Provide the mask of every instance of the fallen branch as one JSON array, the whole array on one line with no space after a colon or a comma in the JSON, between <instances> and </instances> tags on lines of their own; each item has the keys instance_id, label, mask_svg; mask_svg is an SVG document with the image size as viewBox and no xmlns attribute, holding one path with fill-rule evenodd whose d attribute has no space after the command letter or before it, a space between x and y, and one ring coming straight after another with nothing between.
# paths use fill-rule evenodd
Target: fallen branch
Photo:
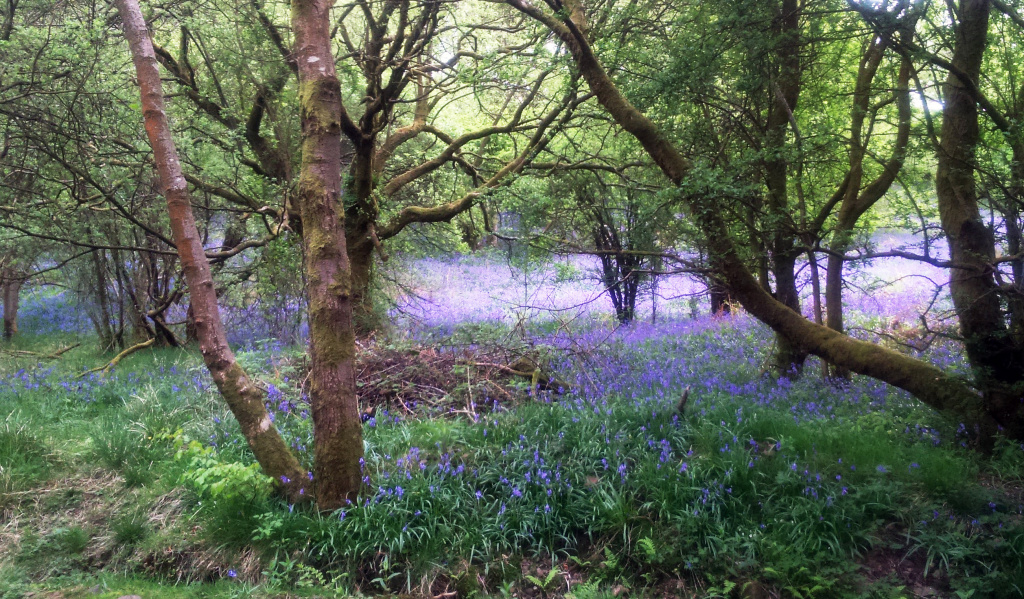
<instances>
[{"instance_id":1,"label":"fallen branch","mask_svg":"<svg viewBox=\"0 0 1024 599\"><path fill-rule=\"evenodd\" d=\"M509 365L486 362L473 362L474 367L495 369L501 372L531 379L531 388L552 390L561 393L569 388L568 384L557 378L552 374L545 372L543 368L531 359L523 357Z\"/></svg>"},{"instance_id":2,"label":"fallen branch","mask_svg":"<svg viewBox=\"0 0 1024 599\"><path fill-rule=\"evenodd\" d=\"M57 359L70 350L80 346L82 343L78 343L59 349L56 351L48 354L44 353L25 350L3 350L4 353L18 356L33 357L41 359Z\"/></svg>"},{"instance_id":3,"label":"fallen branch","mask_svg":"<svg viewBox=\"0 0 1024 599\"><path fill-rule=\"evenodd\" d=\"M90 374L101 370L103 374L107 374L124 358L136 352L149 347L155 343L156 339L152 338L148 340L130 347L121 352L105 365L88 370L79 375L80 379Z\"/></svg>"}]
</instances>

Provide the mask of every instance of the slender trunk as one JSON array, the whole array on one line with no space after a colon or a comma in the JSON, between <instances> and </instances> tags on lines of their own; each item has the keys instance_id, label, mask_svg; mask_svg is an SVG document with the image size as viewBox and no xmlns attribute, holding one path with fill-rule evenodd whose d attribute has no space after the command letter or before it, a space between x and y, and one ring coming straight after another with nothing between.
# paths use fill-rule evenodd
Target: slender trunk
<instances>
[{"instance_id":1,"label":"slender trunk","mask_svg":"<svg viewBox=\"0 0 1024 599\"><path fill-rule=\"evenodd\" d=\"M172 233L181 261L195 319L196 331L204 361L217 387L236 418L251 450L266 474L282 486L289 500L294 502L302 500L309 483L306 473L274 426L264 406L264 394L249 378L238 364L228 345L218 309L214 284L192 211L186 181L182 172L163 105L163 96L159 70L147 28L136 0L117 0L117 5L131 50L141 91L144 121L167 204Z\"/></svg>"},{"instance_id":2,"label":"slender trunk","mask_svg":"<svg viewBox=\"0 0 1024 599\"><path fill-rule=\"evenodd\" d=\"M18 330L17 317L20 298L20 291L24 283L24 278L12 274L2 279L2 298L4 306L3 321L3 335L5 339L10 340L17 334Z\"/></svg>"},{"instance_id":3,"label":"slender trunk","mask_svg":"<svg viewBox=\"0 0 1024 599\"><path fill-rule=\"evenodd\" d=\"M798 314L801 313L800 298L796 283L796 260L799 254L794 248L795 233L791 220L792 207L789 202L788 179L789 162L786 157L787 135L791 125L791 119L797 108L801 87L801 39L799 19L800 9L797 0L780 0L773 26L778 64L777 69L769 83L770 105L767 128L765 177L769 212L772 223L772 271L774 275L777 299ZM778 375L799 376L808 355L804 349L783 336L777 335L773 369Z\"/></svg>"},{"instance_id":4,"label":"slender trunk","mask_svg":"<svg viewBox=\"0 0 1024 599\"><path fill-rule=\"evenodd\" d=\"M1015 144L1013 149L1014 163L1012 170L1012 192L1007 200L1008 204L1003 212L1006 224L1008 253L1012 256L1017 256L1010 264L1010 289L1008 295L1008 306L1010 314L1010 330L1013 341L1016 345L1024 347L1024 258L1020 258L1024 243L1020 222L1021 216L1020 203L1024 198L1024 144Z\"/></svg>"},{"instance_id":5,"label":"slender trunk","mask_svg":"<svg viewBox=\"0 0 1024 599\"><path fill-rule=\"evenodd\" d=\"M112 316L109 309L108 285L103 250L95 250L91 254L93 264L95 292L94 298L98 305L99 315L97 319L92 319L100 337L102 351L111 351L117 347Z\"/></svg>"},{"instance_id":6,"label":"slender trunk","mask_svg":"<svg viewBox=\"0 0 1024 599\"><path fill-rule=\"evenodd\" d=\"M314 469L317 504L323 510L337 509L356 498L361 484L361 461L363 454L362 425L359 417L354 364L355 356L355 337L352 322L352 285L350 263L346 252L345 217L341 201L341 91L334 64L329 28L332 0L292 0L292 27L295 38L294 49L298 66L302 148L302 160L298 196L304 229L303 244L309 306L311 374L310 391L314 431Z\"/></svg>"},{"instance_id":7,"label":"slender trunk","mask_svg":"<svg viewBox=\"0 0 1024 599\"><path fill-rule=\"evenodd\" d=\"M1024 351L1013 339L1006 325L992 266L995 255L993 234L983 221L979 210L974 171L974 147L980 140L977 103L958 76L951 73L945 84L943 119L936 177L936 189L942 226L950 245L950 259L959 266L951 271L950 290L976 384L985 393L989 411L999 422L1018 428L1014 433L1019 434L1024 417L1024 405L1019 401L1024 370ZM952 64L966 77L978 82L987 39L990 5L989 0L961 0Z\"/></svg>"},{"instance_id":8,"label":"slender trunk","mask_svg":"<svg viewBox=\"0 0 1024 599\"><path fill-rule=\"evenodd\" d=\"M812 298L814 322L820 325L824 325L822 297L820 281L820 274L817 256L812 250L807 253L811 280L812 290Z\"/></svg>"},{"instance_id":9,"label":"slender trunk","mask_svg":"<svg viewBox=\"0 0 1024 599\"><path fill-rule=\"evenodd\" d=\"M853 107L851 113L851 131L850 168L844 183L846 187L833 232L826 279L827 326L840 333L844 332L843 285L844 255L852 244L854 228L860 217L879 201L890 188L903 164L906 147L909 142L912 115L909 88L912 66L910 60L903 60L899 71L896 95L899 118L896 143L882 173L862 190L863 170L863 161L866 154L862 133L871 95L871 85L883 57L884 47L876 40L868 49L861 63L855 88ZM836 378L848 378L850 374L848 370L833 364L830 375Z\"/></svg>"},{"instance_id":10,"label":"slender trunk","mask_svg":"<svg viewBox=\"0 0 1024 599\"><path fill-rule=\"evenodd\" d=\"M827 325L837 332L844 332L842 293L844 259L840 256L848 250L853 239L853 228L863 211L859 209L857 200L860 194L863 175L863 161L866 150L863 143L863 129L871 97L871 85L884 56L884 47L881 40L876 39L869 44L860 62L851 111L851 138L849 154L849 169L845 182L845 191L833 231L831 245L833 253L828 256L826 282ZM849 372L836 372L836 376L847 378Z\"/></svg>"}]
</instances>

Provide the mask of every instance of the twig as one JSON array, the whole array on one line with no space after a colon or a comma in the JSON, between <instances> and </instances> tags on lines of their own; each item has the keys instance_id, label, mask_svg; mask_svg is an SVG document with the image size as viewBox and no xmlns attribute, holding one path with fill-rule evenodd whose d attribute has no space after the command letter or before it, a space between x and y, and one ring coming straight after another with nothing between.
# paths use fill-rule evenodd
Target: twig
<instances>
[{"instance_id":1,"label":"twig","mask_svg":"<svg viewBox=\"0 0 1024 599\"><path fill-rule=\"evenodd\" d=\"M516 370L508 366L496 363L478 362L474 362L473 365L482 368L493 368L505 373L530 378L533 376L533 372L528 372Z\"/></svg>"},{"instance_id":2,"label":"twig","mask_svg":"<svg viewBox=\"0 0 1024 599\"><path fill-rule=\"evenodd\" d=\"M514 401L514 398L503 388L498 384L490 379L485 377L483 380L488 383L495 389L501 393L504 397L510 401Z\"/></svg>"}]
</instances>

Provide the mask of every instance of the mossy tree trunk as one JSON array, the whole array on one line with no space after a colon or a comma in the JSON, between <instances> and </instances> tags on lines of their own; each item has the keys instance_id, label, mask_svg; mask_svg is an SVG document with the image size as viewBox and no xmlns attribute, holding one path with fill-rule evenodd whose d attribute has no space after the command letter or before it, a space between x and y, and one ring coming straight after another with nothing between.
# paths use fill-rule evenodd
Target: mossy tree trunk
<instances>
[{"instance_id":1,"label":"mossy tree trunk","mask_svg":"<svg viewBox=\"0 0 1024 599\"><path fill-rule=\"evenodd\" d=\"M354 325L358 334L368 334L378 329L382 318L377 313L371 296L374 277L375 224L379 216L379 207L375 200L376 182L379 175L376 166L376 134L355 136L353 159L348 173L346 189L345 227L346 245L351 266L351 297Z\"/></svg>"},{"instance_id":2,"label":"mossy tree trunk","mask_svg":"<svg viewBox=\"0 0 1024 599\"><path fill-rule=\"evenodd\" d=\"M1014 257L1010 264L1011 281L1008 296L1008 303L1010 315L1010 331L1013 342L1020 346L1024 346L1024 252L1024 235L1020 227L1021 211L1021 202L1024 198L1024 142L1016 142L1013 148L1014 163L1012 169L1011 197L1007 199L1007 204L1002 211L1006 223L1007 247L1009 255Z\"/></svg>"},{"instance_id":3,"label":"mossy tree trunk","mask_svg":"<svg viewBox=\"0 0 1024 599\"><path fill-rule=\"evenodd\" d=\"M952 63L955 73L951 72L944 86L943 118L936 176L936 186L941 222L949 243L951 261L958 266L951 271L950 288L966 350L977 385L985 392L990 412L1016 436L1024 434L1024 405L1020 400L1024 378L1024 348L1017 344L1008 330L1000 302L998 285L994 275L995 245L993 234L982 220L975 181L975 147L980 140L978 105L968 87L975 87L980 78L983 57L987 42L990 0L960 0Z\"/></svg>"},{"instance_id":4,"label":"mossy tree trunk","mask_svg":"<svg viewBox=\"0 0 1024 599\"><path fill-rule=\"evenodd\" d=\"M351 267L353 323L356 333L360 335L366 335L378 330L383 322L383 315L377 312L377 303L374 302L373 291L375 271L374 243L368 239L369 231L361 233L357 231L350 237L346 235L346 240Z\"/></svg>"},{"instance_id":5,"label":"mossy tree trunk","mask_svg":"<svg viewBox=\"0 0 1024 599\"><path fill-rule=\"evenodd\" d=\"M116 0L131 51L140 88L145 126L154 154L154 160L168 208L169 220L190 296L196 331L204 361L218 389L239 423L241 430L263 471L281 485L290 502L304 500L309 482L306 472L278 433L264 407L264 394L250 379L238 364L228 344L218 308L213 280L192 210L186 181L182 171L164 107L160 73L148 30L136 0Z\"/></svg>"},{"instance_id":6,"label":"mossy tree trunk","mask_svg":"<svg viewBox=\"0 0 1024 599\"><path fill-rule=\"evenodd\" d=\"M311 374L309 391L314 429L314 481L318 507L323 510L337 509L356 499L361 483L361 459L363 455L362 427L358 412L355 370L355 337L352 320L352 281L345 236L345 215L341 200L342 140L341 119L342 110L340 85L336 72L329 31L332 0L293 0L291 7L292 29L295 37L294 52L298 67L300 110L302 133L302 159L299 180L298 199L303 225L303 247L309 309Z\"/></svg>"}]
</instances>

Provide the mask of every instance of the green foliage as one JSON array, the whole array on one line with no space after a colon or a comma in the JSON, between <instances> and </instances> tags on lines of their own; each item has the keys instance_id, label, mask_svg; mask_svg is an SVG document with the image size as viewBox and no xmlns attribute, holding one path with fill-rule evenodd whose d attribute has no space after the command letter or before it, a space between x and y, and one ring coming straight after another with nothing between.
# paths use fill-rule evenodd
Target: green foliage
<instances>
[{"instance_id":1,"label":"green foliage","mask_svg":"<svg viewBox=\"0 0 1024 599\"><path fill-rule=\"evenodd\" d=\"M0 599L21 599L27 596L31 588L30 581L27 573L23 570L11 564L4 564L0 566Z\"/></svg>"},{"instance_id":2,"label":"green foliage","mask_svg":"<svg viewBox=\"0 0 1024 599\"><path fill-rule=\"evenodd\" d=\"M21 565L37 569L50 559L65 560L62 565L66 567L68 559L75 559L83 553L92 540L92 535L84 527L75 525L55 528L42 535L32 533L22 540L19 561Z\"/></svg>"},{"instance_id":3,"label":"green foliage","mask_svg":"<svg viewBox=\"0 0 1024 599\"><path fill-rule=\"evenodd\" d=\"M570 592L565 595L567 599L611 599L615 596L610 590L601 590L598 580L592 580L575 585Z\"/></svg>"},{"instance_id":4,"label":"green foliage","mask_svg":"<svg viewBox=\"0 0 1024 599\"><path fill-rule=\"evenodd\" d=\"M328 585L327 580L323 573L308 565L292 559L274 559L267 570L263 572L268 584L272 588L287 589L292 588L309 590L314 589L325 589Z\"/></svg>"},{"instance_id":5,"label":"green foliage","mask_svg":"<svg viewBox=\"0 0 1024 599\"><path fill-rule=\"evenodd\" d=\"M541 590L542 592L547 593L553 591L558 584L562 573L558 568L551 568L549 572L542 578L532 575L526 575L526 580Z\"/></svg>"},{"instance_id":6,"label":"green foliage","mask_svg":"<svg viewBox=\"0 0 1024 599\"><path fill-rule=\"evenodd\" d=\"M267 499L273 489L273 481L261 472L259 465L254 463L246 464L222 461L213 448L188 439L179 431L172 436L177 452L174 459L183 461L186 465L182 477L182 482L199 496L217 501L230 502L240 501L251 502Z\"/></svg>"},{"instance_id":7,"label":"green foliage","mask_svg":"<svg viewBox=\"0 0 1024 599\"><path fill-rule=\"evenodd\" d=\"M49 452L45 444L29 432L27 424L16 425L9 419L0 426L0 498L7 492L18 492L40 483L49 477L52 463L49 457Z\"/></svg>"},{"instance_id":8,"label":"green foliage","mask_svg":"<svg viewBox=\"0 0 1024 599\"><path fill-rule=\"evenodd\" d=\"M776 403L751 409L751 399L783 389L760 378L756 364L725 369L716 363L697 375L742 391L702 391L686 417L679 417L671 401L624 393L595 406L569 394L550 404L539 400L504 411L478 413L479 419L381 416L365 428L367 492L358 504L330 515L279 502L240 441L238 429L212 392L186 386L196 376L195 358L172 352L151 359L166 374L137 390L116 377L105 383L118 402L84 404L64 388L1 397L18 407L0 442L5 459L44 465L56 460L122 470L130 463L144 464L149 479L128 492L102 532L74 521L23 539L18 564L40 576L75 571L92 552L80 552L95 539L127 557L151 550L167 533L147 517L153 497L184 485L182 517L207 542L228 553L253 546L262 560L266 587L336 594L353 587L399 593L437 575L473 582L478 593L516 593L528 585L553 595L561 577L551 571L579 573L588 582L570 591L575 597L608 597L615 585L640 590L676 577L724 597L754 584L793 597L841 597L861 588L856 562L882 545L923 557L929 576L946 575L955 589L978 596L1013 596L1014 573L1023 570L1024 536L1013 505L990 481L1019 481L1019 446L1004 441L991 460L905 432L914 425L934 427L939 437L956 433L917 406L890 401L882 410L834 401L828 418L807 416L807 406L828 398L814 380L794 383ZM626 359L659 360L661 355L696 355L714 341L759 346L755 332L726 330L604 348ZM263 385L274 385L280 401L300 403L298 364L264 350L241 354ZM82 511L94 495L71 491L44 495L46 509L60 513ZM279 410L276 419L295 444L308 442L308 420ZM507 556L554 555L555 559L526 575ZM896 580L871 592L878 597L898 597ZM497 324L466 329L487 332L499 340L504 331ZM543 484L540 473L559 477L562 486ZM36 432L35 422L46 422L46 441ZM55 457L55 445L77 455Z\"/></svg>"}]
</instances>

